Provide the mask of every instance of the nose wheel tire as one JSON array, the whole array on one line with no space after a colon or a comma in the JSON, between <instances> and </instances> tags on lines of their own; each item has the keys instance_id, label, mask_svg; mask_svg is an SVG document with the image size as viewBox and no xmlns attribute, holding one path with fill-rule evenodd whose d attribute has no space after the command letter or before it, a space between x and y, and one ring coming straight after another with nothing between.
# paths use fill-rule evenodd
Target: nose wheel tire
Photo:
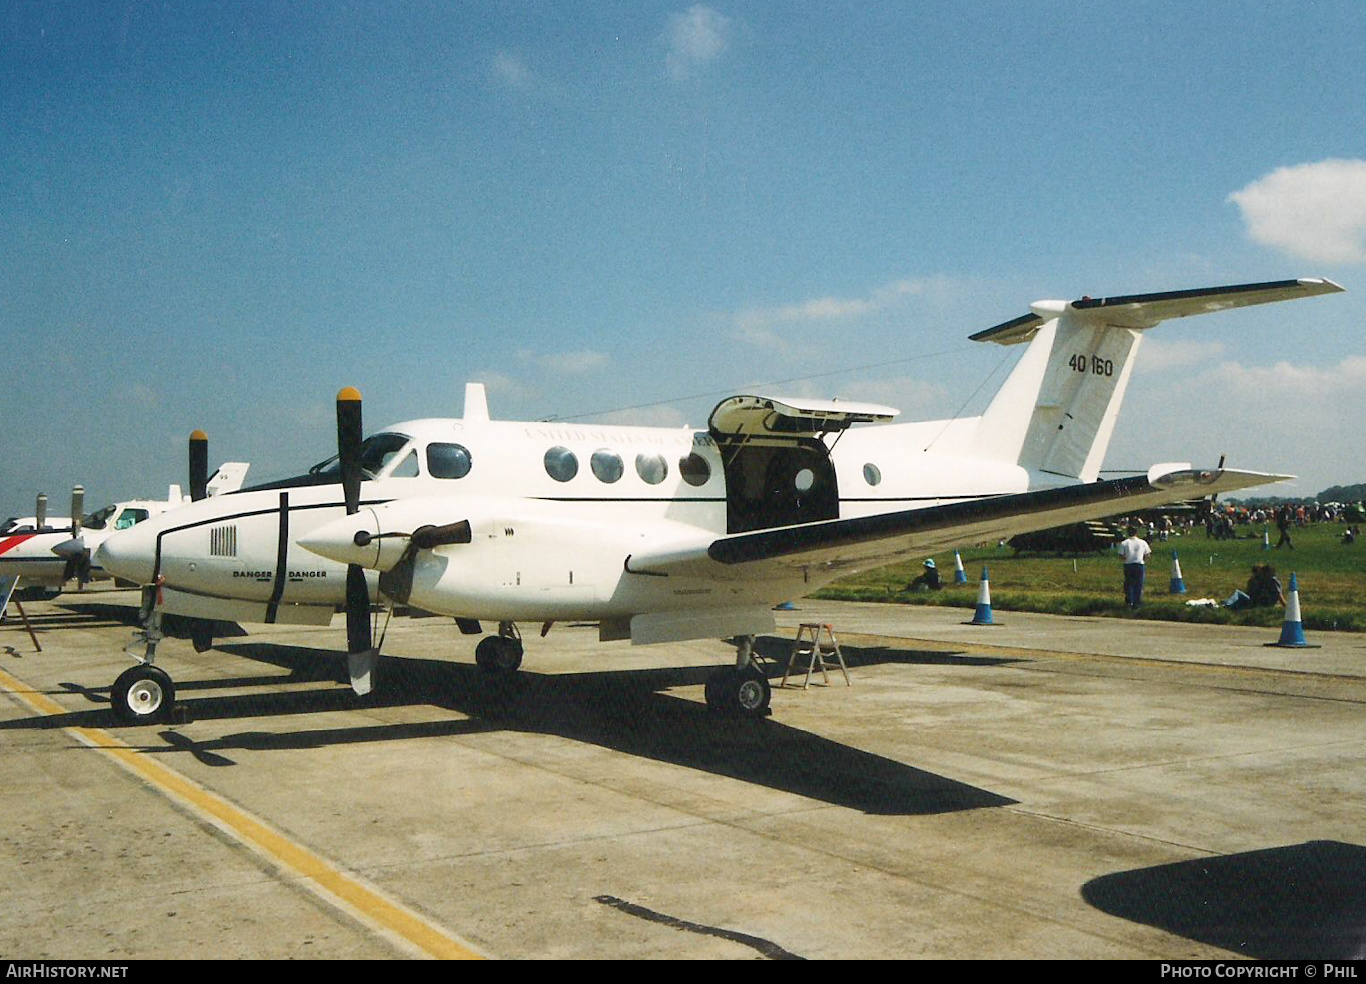
<instances>
[{"instance_id":1,"label":"nose wheel tire","mask_svg":"<svg viewBox=\"0 0 1366 984\"><path fill-rule=\"evenodd\" d=\"M476 663L480 669L495 675L508 675L514 673L522 664L523 648L520 640L503 636L488 636L481 640L475 651Z\"/></svg>"},{"instance_id":2,"label":"nose wheel tire","mask_svg":"<svg viewBox=\"0 0 1366 984\"><path fill-rule=\"evenodd\" d=\"M111 707L119 721L126 724L151 724L168 720L175 696L174 682L165 671L153 665L142 664L128 669L118 677L111 691Z\"/></svg>"},{"instance_id":3,"label":"nose wheel tire","mask_svg":"<svg viewBox=\"0 0 1366 984\"><path fill-rule=\"evenodd\" d=\"M754 667L739 672L730 666L716 670L706 681L704 693L707 706L717 712L755 718L764 718L770 714L771 687L766 677Z\"/></svg>"}]
</instances>

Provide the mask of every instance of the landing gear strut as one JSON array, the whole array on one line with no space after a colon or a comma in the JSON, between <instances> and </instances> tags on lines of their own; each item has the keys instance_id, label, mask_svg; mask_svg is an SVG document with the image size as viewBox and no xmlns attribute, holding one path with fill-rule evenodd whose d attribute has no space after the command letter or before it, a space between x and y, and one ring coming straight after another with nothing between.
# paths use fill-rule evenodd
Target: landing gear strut
<instances>
[{"instance_id":1,"label":"landing gear strut","mask_svg":"<svg viewBox=\"0 0 1366 984\"><path fill-rule=\"evenodd\" d=\"M157 586L144 587L140 618L143 628L135 636L127 651L138 658L139 664L126 670L118 677L111 690L111 707L118 720L125 724L155 724L168 720L174 704L175 685L167 672L154 665L156 647L164 636L161 630L162 613L157 604ZM145 650L139 655L135 650L140 643Z\"/></svg>"},{"instance_id":2,"label":"landing gear strut","mask_svg":"<svg viewBox=\"0 0 1366 984\"><path fill-rule=\"evenodd\" d=\"M771 687L766 677L755 664L753 658L754 636L742 636L737 641L736 666L717 669L706 681L704 693L707 706L717 712L758 718L770 716Z\"/></svg>"},{"instance_id":3,"label":"landing gear strut","mask_svg":"<svg viewBox=\"0 0 1366 984\"><path fill-rule=\"evenodd\" d=\"M500 622L498 635L485 637L476 647L475 656L476 662L480 669L492 675L507 676L517 671L521 664L523 656L523 646L519 632L513 622Z\"/></svg>"}]
</instances>

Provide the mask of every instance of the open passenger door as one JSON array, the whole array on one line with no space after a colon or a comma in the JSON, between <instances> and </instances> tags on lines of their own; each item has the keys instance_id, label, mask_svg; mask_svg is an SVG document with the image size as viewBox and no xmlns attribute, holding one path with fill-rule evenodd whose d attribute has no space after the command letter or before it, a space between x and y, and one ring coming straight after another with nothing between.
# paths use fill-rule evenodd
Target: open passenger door
<instances>
[{"instance_id":1,"label":"open passenger door","mask_svg":"<svg viewBox=\"0 0 1366 984\"><path fill-rule=\"evenodd\" d=\"M728 398L715 407L709 419L709 432L718 445L724 468L727 493L727 533L740 533L839 518L839 497L835 471L824 437L842 432L854 423L892 420L900 411L879 405L828 400L796 399L741 395Z\"/></svg>"}]
</instances>

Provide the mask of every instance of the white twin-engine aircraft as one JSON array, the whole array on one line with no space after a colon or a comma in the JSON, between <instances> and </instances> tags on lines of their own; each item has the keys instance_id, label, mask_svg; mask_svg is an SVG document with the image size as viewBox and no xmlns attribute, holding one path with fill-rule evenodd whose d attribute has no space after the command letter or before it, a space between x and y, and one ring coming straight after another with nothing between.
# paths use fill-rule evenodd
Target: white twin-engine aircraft
<instances>
[{"instance_id":1,"label":"white twin-engine aircraft","mask_svg":"<svg viewBox=\"0 0 1366 984\"><path fill-rule=\"evenodd\" d=\"M480 619L500 626L476 647L477 664L491 674L512 673L523 658L517 622L593 621L603 639L645 644L700 638L739 637L736 665L718 670L705 689L709 706L754 715L768 713L769 684L752 662L752 636L774 629L773 605L809 594L837 577L952 547L1281 480L1289 476L1164 464L1129 478L1097 479L1143 332L1166 319L1340 291L1330 280L1305 279L1111 298L1037 302L1030 313L970 337L1029 348L981 417L890 425L896 409L864 403L736 395L715 406L706 431L497 421L489 418L482 385L467 385L464 418L411 420L360 440L360 394L344 389L338 399L339 454L295 479L197 503L108 539L98 554L104 567L126 579L162 586L161 612L232 621L326 623L345 606L352 684L367 693L377 654L371 643L371 598L456 617L465 631L478 632ZM114 710L127 721L147 721L166 713L174 692L170 677L152 664L157 634L149 624L147 655L114 686Z\"/></svg>"},{"instance_id":2,"label":"white twin-engine aircraft","mask_svg":"<svg viewBox=\"0 0 1366 984\"><path fill-rule=\"evenodd\" d=\"M35 516L12 519L0 529L0 603L6 603L22 580L20 591L42 598L54 597L73 579L80 585L110 577L93 559L93 553L107 537L189 502L178 485L171 485L165 500L139 499L117 502L84 516L84 487L73 487L71 517L47 517L46 512L47 497L39 494ZM204 496L239 490L248 470L248 463L227 462L205 482Z\"/></svg>"}]
</instances>

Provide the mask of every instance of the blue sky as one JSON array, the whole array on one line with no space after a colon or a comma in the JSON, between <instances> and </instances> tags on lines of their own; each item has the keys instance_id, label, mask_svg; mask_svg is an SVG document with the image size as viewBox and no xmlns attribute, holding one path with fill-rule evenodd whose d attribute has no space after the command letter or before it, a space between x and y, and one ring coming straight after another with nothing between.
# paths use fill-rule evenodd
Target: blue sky
<instances>
[{"instance_id":1,"label":"blue sky","mask_svg":"<svg viewBox=\"0 0 1366 984\"><path fill-rule=\"evenodd\" d=\"M1366 7L1359 3L705 3L74 2L5 4L0 19L0 323L6 343L0 514L27 513L38 490L60 503L76 481L97 501L156 492L184 479L184 439L196 426L209 432L212 460L251 460L255 479L284 475L331 453L333 396L343 384L363 390L368 430L405 418L460 414L465 380L486 381L494 416L700 425L719 396L778 379L780 391L887 402L913 420L979 411L995 382L978 389L1010 350L968 343L966 335L1025 312L1030 301L1322 275L1343 283L1349 294L1169 323L1147 338L1106 468L1184 459L1300 474L1292 495L1366 478L1360 422L1366 414Z\"/></svg>"}]
</instances>

